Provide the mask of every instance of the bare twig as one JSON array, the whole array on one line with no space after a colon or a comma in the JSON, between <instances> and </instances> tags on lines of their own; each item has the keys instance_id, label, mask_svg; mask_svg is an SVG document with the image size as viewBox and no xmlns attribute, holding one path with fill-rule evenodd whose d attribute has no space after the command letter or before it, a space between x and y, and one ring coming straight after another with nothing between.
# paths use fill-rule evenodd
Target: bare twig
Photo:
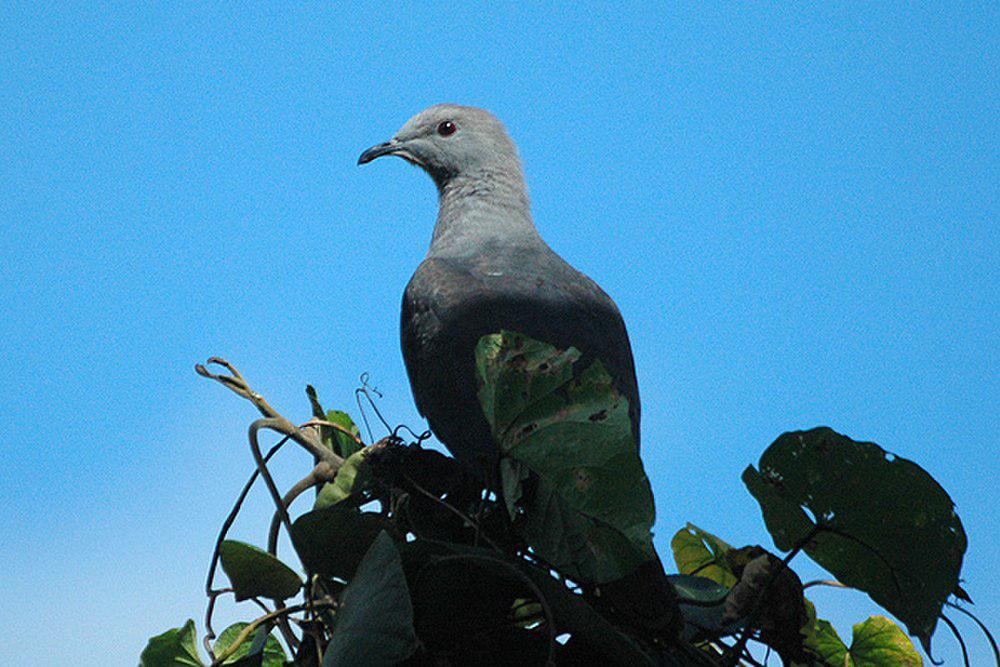
<instances>
[{"instance_id":1,"label":"bare twig","mask_svg":"<svg viewBox=\"0 0 1000 667\"><path fill-rule=\"evenodd\" d=\"M205 620L206 632L203 642L210 657L214 657L210 641L216 637L212 624L212 618L216 597L223 592L231 591L233 589L225 589L218 591L213 589L214 578L218 564L221 545L234 522L252 486L259 475L259 471L255 469L241 491L233 508L223 524L215 544L206 581L206 594L210 600L207 607ZM285 437L271 448L263 458L266 463L287 441L289 437Z\"/></svg>"},{"instance_id":2,"label":"bare twig","mask_svg":"<svg viewBox=\"0 0 1000 667\"><path fill-rule=\"evenodd\" d=\"M317 418L313 418L299 427L304 428L312 426L322 426L329 427L351 438L359 445L363 447L366 445L361 438L342 425L329 421Z\"/></svg>"},{"instance_id":3,"label":"bare twig","mask_svg":"<svg viewBox=\"0 0 1000 667\"><path fill-rule=\"evenodd\" d=\"M197 364L194 369L200 375L218 382L240 396L250 401L269 422L267 428L290 437L313 455L317 461L325 461L336 469L343 463L343 459L323 445L313 429L301 430L277 411L258 393L252 389L238 370L223 358L212 357L207 360L207 364L217 364L229 371L230 375L212 373L203 364Z\"/></svg>"}]
</instances>

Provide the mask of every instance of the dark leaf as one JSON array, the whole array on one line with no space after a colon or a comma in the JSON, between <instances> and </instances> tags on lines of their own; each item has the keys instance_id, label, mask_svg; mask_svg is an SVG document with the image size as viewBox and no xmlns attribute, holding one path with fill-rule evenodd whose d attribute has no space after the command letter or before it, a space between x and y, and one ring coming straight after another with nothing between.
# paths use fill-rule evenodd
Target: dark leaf
<instances>
[{"instance_id":1,"label":"dark leaf","mask_svg":"<svg viewBox=\"0 0 1000 667\"><path fill-rule=\"evenodd\" d=\"M280 600L294 596L302 586L302 581L297 573L272 555L254 546L234 540L224 540L220 547L220 558L223 569L230 580L237 601L258 597Z\"/></svg>"},{"instance_id":2,"label":"dark leaf","mask_svg":"<svg viewBox=\"0 0 1000 667\"><path fill-rule=\"evenodd\" d=\"M294 521L291 532L294 547L307 571L312 574L320 574L347 579L353 577L356 569L380 531L387 527L385 519L379 514L359 511L336 504L303 514Z\"/></svg>"},{"instance_id":3,"label":"dark leaf","mask_svg":"<svg viewBox=\"0 0 1000 667\"><path fill-rule=\"evenodd\" d=\"M949 496L926 471L911 461L890 455L874 443L858 442L822 427L810 431L787 433L778 438L762 455L758 470L748 466L742 480L760 504L767 527L779 549L790 550L810 536L817 522L823 529L804 545L805 551L846 585L862 590L905 623L910 633L920 638L927 649L944 601L956 590L967 537Z\"/></svg>"},{"instance_id":4,"label":"dark leaf","mask_svg":"<svg viewBox=\"0 0 1000 667\"><path fill-rule=\"evenodd\" d=\"M454 664L482 664L487 661L496 664L543 664L548 653L548 633L524 629L515 611L516 603L525 600L532 592L517 567L489 555L467 553L433 558L418 571L411 586L417 634L431 655Z\"/></svg>"},{"instance_id":5,"label":"dark leaf","mask_svg":"<svg viewBox=\"0 0 1000 667\"><path fill-rule=\"evenodd\" d=\"M151 638L140 656L140 667L200 667L204 664L200 659L196 645L196 633L193 620L188 620L183 627L171 629L160 635Z\"/></svg>"},{"instance_id":6,"label":"dark leaf","mask_svg":"<svg viewBox=\"0 0 1000 667\"><path fill-rule=\"evenodd\" d=\"M375 540L358 567L354 577L341 596L341 605L332 637L323 659L323 667L351 667L359 665L392 665L403 660L411 654L416 644L411 600L401 565L399 552L390 536L383 531Z\"/></svg>"}]
</instances>

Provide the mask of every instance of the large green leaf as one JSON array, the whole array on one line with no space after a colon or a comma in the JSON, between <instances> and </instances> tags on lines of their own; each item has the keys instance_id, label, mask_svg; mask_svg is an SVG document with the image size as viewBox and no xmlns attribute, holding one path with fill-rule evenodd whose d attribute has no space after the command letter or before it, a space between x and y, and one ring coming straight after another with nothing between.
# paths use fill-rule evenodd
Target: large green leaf
<instances>
[{"instance_id":1,"label":"large green leaf","mask_svg":"<svg viewBox=\"0 0 1000 667\"><path fill-rule=\"evenodd\" d=\"M628 401L614 388L612 380L598 360L574 379L573 364L580 356L576 349L562 350L515 333L505 332L483 337L475 350L480 381L479 399L501 453L518 464L501 466L505 495L523 499L521 521L515 521L526 541L567 576L583 581L603 583L623 577L654 555L650 530L655 517L652 492L632 437ZM539 478L538 490L529 497L523 494L524 466Z\"/></svg>"},{"instance_id":2,"label":"large green leaf","mask_svg":"<svg viewBox=\"0 0 1000 667\"><path fill-rule=\"evenodd\" d=\"M890 455L874 443L856 442L825 427L783 434L762 454L758 469L746 468L742 479L761 506L766 525L779 549L791 550L813 535L803 550L845 584L861 590L905 623L910 633L921 639L927 649L944 601L956 589L967 538L950 497L925 470L911 461ZM817 521L823 530L813 533Z\"/></svg>"},{"instance_id":3,"label":"large green leaf","mask_svg":"<svg viewBox=\"0 0 1000 667\"><path fill-rule=\"evenodd\" d=\"M393 665L407 658L417 645L413 622L413 609L398 550L390 536L383 530L375 540L359 566L354 577L341 596L341 605L332 637L323 659L323 667L352 667L358 665Z\"/></svg>"},{"instance_id":4,"label":"large green leaf","mask_svg":"<svg viewBox=\"0 0 1000 667\"><path fill-rule=\"evenodd\" d=\"M728 589L737 583L738 577L734 574L725 557L732 549L729 544L712 534L688 522L685 527L679 530L671 539L671 547L676 565L681 574L694 574L717 582Z\"/></svg>"},{"instance_id":5,"label":"large green leaf","mask_svg":"<svg viewBox=\"0 0 1000 667\"><path fill-rule=\"evenodd\" d=\"M260 641L261 637L257 637L264 628L260 629L245 640L222 664L227 665L233 665L238 663L242 660L246 663L248 658L257 658L253 661L262 667L283 667L287 659L284 651L277 639L269 634L265 633L261 636L266 636L266 640ZM244 622L238 622L225 629L219 636L214 644L214 650L217 655L228 649L238 636L248 624Z\"/></svg>"},{"instance_id":6,"label":"large green leaf","mask_svg":"<svg viewBox=\"0 0 1000 667\"><path fill-rule=\"evenodd\" d=\"M353 576L357 567L377 536L387 525L385 519L379 514L359 511L337 504L300 515L292 525L291 535L295 548L303 564L310 573L332 576L348 580Z\"/></svg>"},{"instance_id":7,"label":"large green leaf","mask_svg":"<svg viewBox=\"0 0 1000 667\"><path fill-rule=\"evenodd\" d=\"M810 623L803 631L805 648L825 667L922 667L923 661L913 644L903 631L889 619L883 616L873 616L853 626L852 646L847 647L829 622L816 617L815 609L811 602L806 600Z\"/></svg>"},{"instance_id":8,"label":"large green leaf","mask_svg":"<svg viewBox=\"0 0 1000 667\"><path fill-rule=\"evenodd\" d=\"M225 540L220 547L220 558L223 569L230 580L237 602L259 596L278 600L288 598L296 594L302 586L302 581L297 573L272 555L252 545L232 540Z\"/></svg>"},{"instance_id":9,"label":"large green leaf","mask_svg":"<svg viewBox=\"0 0 1000 667\"><path fill-rule=\"evenodd\" d=\"M853 626L853 640L849 651L855 667L920 667L924 663L909 638L895 623L883 616L873 616Z\"/></svg>"},{"instance_id":10,"label":"large green leaf","mask_svg":"<svg viewBox=\"0 0 1000 667\"><path fill-rule=\"evenodd\" d=\"M151 638L140 656L140 667L202 667L204 663L201 660L196 647L196 632L193 620L189 619L182 627L172 629L160 635Z\"/></svg>"}]
</instances>

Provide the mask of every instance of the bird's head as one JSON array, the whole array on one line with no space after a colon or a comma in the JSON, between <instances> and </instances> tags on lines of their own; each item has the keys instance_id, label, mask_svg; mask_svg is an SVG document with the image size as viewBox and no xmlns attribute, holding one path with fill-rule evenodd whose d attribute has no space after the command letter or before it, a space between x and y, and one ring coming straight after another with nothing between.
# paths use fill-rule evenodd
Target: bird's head
<instances>
[{"instance_id":1,"label":"bird's head","mask_svg":"<svg viewBox=\"0 0 1000 667\"><path fill-rule=\"evenodd\" d=\"M455 176L489 170L521 170L517 150L500 121L490 112L480 108L450 104L438 104L422 111L407 121L391 140L364 150L357 163L364 164L384 155L397 155L427 171L441 188Z\"/></svg>"}]
</instances>

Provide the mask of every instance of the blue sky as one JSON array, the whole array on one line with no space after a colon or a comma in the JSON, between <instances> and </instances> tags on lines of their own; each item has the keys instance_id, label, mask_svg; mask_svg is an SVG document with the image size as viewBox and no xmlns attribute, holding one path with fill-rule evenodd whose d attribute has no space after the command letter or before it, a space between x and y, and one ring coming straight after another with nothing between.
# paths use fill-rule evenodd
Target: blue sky
<instances>
[{"instance_id":1,"label":"blue sky","mask_svg":"<svg viewBox=\"0 0 1000 667\"><path fill-rule=\"evenodd\" d=\"M351 410L358 376L367 371L385 396L380 408L393 420L420 427L398 350L398 307L403 287L427 248L437 203L430 179L397 160L355 167L360 150L390 136L410 115L435 102L452 101L489 107L506 122L522 151L538 226L551 245L616 298L631 332L643 398L643 453L658 501L657 542L663 552L675 530L689 520L737 544L772 544L739 475L781 431L825 424L919 462L952 494L971 540L963 574L982 618L997 629L1000 606L994 571L1000 559L997 514L1000 298L998 8L992 4L829 3L793 8L706 5L645 8L580 2L571 9L525 3L343 5L309 3L134 6L87 3L5 3L0 12L0 400L7 440L0 450L2 620L11 664L133 665L148 636L203 615L202 581L216 531L252 465L244 440L251 407L193 373L192 364L214 354L228 357L288 416L308 418L304 383L314 383L327 404ZM877 609L861 594L824 589L811 597L842 633ZM263 490L257 490L235 535L260 543L269 517ZM299 478L310 462L289 449L275 468L286 484ZM935 638L938 656L960 665L958 649L944 628ZM987 647L970 623L957 619L981 665ZM819 572L802 560L804 579Z\"/></svg>"}]
</instances>

